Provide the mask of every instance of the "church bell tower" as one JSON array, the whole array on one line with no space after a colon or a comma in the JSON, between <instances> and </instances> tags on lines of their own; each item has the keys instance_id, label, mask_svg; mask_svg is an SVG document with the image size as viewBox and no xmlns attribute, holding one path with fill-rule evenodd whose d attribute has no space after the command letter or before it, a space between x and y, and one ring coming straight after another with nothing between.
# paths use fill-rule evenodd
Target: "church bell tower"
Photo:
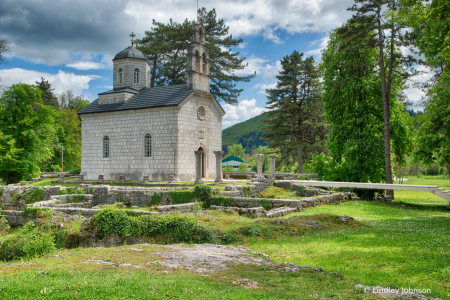
<instances>
[{"instance_id":1,"label":"church bell tower","mask_svg":"<svg viewBox=\"0 0 450 300\"><path fill-rule=\"evenodd\" d=\"M209 54L205 44L205 32L204 27L200 24L193 24L192 40L191 44L188 48L187 61L187 87L190 89L198 90L203 92L210 93L210 67Z\"/></svg>"}]
</instances>

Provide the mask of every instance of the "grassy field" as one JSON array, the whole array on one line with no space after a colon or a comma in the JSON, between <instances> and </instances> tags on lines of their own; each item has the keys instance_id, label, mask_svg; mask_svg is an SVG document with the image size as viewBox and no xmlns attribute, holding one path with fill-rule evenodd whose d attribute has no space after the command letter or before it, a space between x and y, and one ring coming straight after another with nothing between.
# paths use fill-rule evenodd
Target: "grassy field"
<instances>
[{"instance_id":1,"label":"grassy field","mask_svg":"<svg viewBox=\"0 0 450 300\"><path fill-rule=\"evenodd\" d=\"M415 204L420 205L445 205L449 203L449 202L443 199L428 192L418 191L394 191L395 198L395 202L402 202ZM404 179L409 179L402 184L421 185L436 185L447 190L450 190L450 181L447 176L445 179L443 175L432 176L420 175L418 179L416 176L410 176Z\"/></svg>"},{"instance_id":2,"label":"grassy field","mask_svg":"<svg viewBox=\"0 0 450 300\"><path fill-rule=\"evenodd\" d=\"M231 213L209 212L198 217L199 223L224 232L231 231L244 232L245 228L259 228L260 232L249 235L239 234L240 240L233 245L243 245L255 251L268 254L273 261L286 262L323 268L326 273L318 273L306 270L295 273L279 273L260 266L231 265L229 270L218 272L204 276L179 268L175 269L152 264L140 269L120 266L85 263L88 259L100 259L108 262L144 265L159 258L153 252L162 250L160 245L140 245L143 251L133 251L131 246L107 248L64 249L56 251L47 256L26 261L0 263L0 296L4 299L173 299L381 299L353 288L356 284L373 285L394 288L432 289L428 296L450 299L450 207L447 201L425 192L395 191L396 200L392 202L366 201L353 201L337 205L314 208L280 218L290 223L283 224L273 223L268 219L250 219ZM450 180L424 176L415 181L411 178L405 184L438 185L447 189ZM330 215L347 215L357 219L351 226L332 222ZM247 278L258 282L258 289L246 289L232 282L239 278ZM314 221L317 227L305 226L305 220ZM15 229L9 234L18 235L21 229Z\"/></svg>"}]
</instances>

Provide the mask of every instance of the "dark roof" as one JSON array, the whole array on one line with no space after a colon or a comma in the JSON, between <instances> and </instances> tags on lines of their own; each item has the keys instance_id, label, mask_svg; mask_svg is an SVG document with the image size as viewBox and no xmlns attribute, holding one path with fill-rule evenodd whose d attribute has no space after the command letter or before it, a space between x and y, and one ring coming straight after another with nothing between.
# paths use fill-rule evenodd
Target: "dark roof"
<instances>
[{"instance_id":1,"label":"dark roof","mask_svg":"<svg viewBox=\"0 0 450 300\"><path fill-rule=\"evenodd\" d=\"M159 87L149 88L139 90L137 94L133 96L125 102L121 103L106 104L100 105L98 103L98 99L94 101L89 105L77 113L80 114L97 113L106 112L128 110L169 106L173 106L177 105L187 97L191 93L195 91L191 89L188 89L186 84L182 84L180 85L163 86ZM112 91L108 91L107 93Z\"/></svg>"},{"instance_id":2,"label":"dark roof","mask_svg":"<svg viewBox=\"0 0 450 300\"><path fill-rule=\"evenodd\" d=\"M230 156L222 160L222 163L230 161L237 161L243 163L243 160L235 156Z\"/></svg>"},{"instance_id":3,"label":"dark roof","mask_svg":"<svg viewBox=\"0 0 450 300\"><path fill-rule=\"evenodd\" d=\"M127 58L131 58L138 59L147 60L143 53L139 50L133 46L131 47L126 49L120 52L114 57L113 61L116 60Z\"/></svg>"},{"instance_id":4,"label":"dark roof","mask_svg":"<svg viewBox=\"0 0 450 300\"><path fill-rule=\"evenodd\" d=\"M128 87L123 87L121 88L115 88L111 90L101 93L99 93L99 95L108 94L112 94L116 93L125 92L136 94L140 93L139 92L138 90Z\"/></svg>"}]
</instances>

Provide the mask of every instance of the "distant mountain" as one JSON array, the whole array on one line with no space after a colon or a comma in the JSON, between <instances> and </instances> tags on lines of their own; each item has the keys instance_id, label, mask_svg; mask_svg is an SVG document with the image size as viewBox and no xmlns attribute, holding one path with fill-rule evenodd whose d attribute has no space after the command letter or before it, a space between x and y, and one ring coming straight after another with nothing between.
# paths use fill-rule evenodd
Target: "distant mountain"
<instances>
[{"instance_id":1,"label":"distant mountain","mask_svg":"<svg viewBox=\"0 0 450 300\"><path fill-rule=\"evenodd\" d=\"M225 156L227 153L227 147L233 144L242 144L243 148L245 149L245 153L249 153L260 146L267 146L266 141L259 139L263 133L262 128L268 126L261 121L268 118L267 113L263 113L257 116L240 123L238 123L222 131L222 148Z\"/></svg>"}]
</instances>

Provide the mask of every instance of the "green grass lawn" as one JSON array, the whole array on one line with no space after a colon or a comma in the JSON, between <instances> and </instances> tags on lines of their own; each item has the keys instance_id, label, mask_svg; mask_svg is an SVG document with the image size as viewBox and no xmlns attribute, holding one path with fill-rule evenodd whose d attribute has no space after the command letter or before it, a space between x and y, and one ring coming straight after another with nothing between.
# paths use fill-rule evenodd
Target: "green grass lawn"
<instances>
[{"instance_id":1,"label":"green grass lawn","mask_svg":"<svg viewBox=\"0 0 450 300\"><path fill-rule=\"evenodd\" d=\"M120 263L144 264L156 259L153 253L159 249L158 245L137 246L144 249L143 253L128 250L130 246L108 248L64 249L56 251L44 257L17 263L0 263L0 296L4 299L130 299L360 299L381 299L353 289L355 284L372 285L395 288L431 289L433 293L426 295L450 300L450 207L448 202L427 192L395 191L395 202L353 201L337 205L322 206L279 218L291 222L283 225L272 224L270 219L250 219L230 213L212 212L198 218L199 223L222 231L235 230L247 226L270 227L274 234L243 237L235 246L243 245L255 251L268 254L271 260L323 268L327 273L321 274L303 270L297 273L272 273L263 267L235 265L228 270L203 276L180 268L175 269L154 265L141 269L103 265L84 264L84 260L93 258ZM327 218L325 214L352 216L359 222L353 226L337 226L324 222ZM445 188L450 183L448 179L424 176L416 180L406 181L405 184L438 185ZM291 230L305 217L312 218L321 225L316 229L311 228L292 235ZM235 278L247 278L258 282L258 289L246 289L233 284ZM17 235L21 231L17 229L10 234Z\"/></svg>"},{"instance_id":2,"label":"green grass lawn","mask_svg":"<svg viewBox=\"0 0 450 300\"><path fill-rule=\"evenodd\" d=\"M445 205L449 203L449 202L431 193L422 191L394 191L394 202L401 202L417 204L424 205ZM450 181L447 176L445 179L443 175L432 176L424 175L419 175L419 179L417 176L410 176L404 179L409 179L402 184L421 185L436 185L447 190L450 190Z\"/></svg>"}]
</instances>

